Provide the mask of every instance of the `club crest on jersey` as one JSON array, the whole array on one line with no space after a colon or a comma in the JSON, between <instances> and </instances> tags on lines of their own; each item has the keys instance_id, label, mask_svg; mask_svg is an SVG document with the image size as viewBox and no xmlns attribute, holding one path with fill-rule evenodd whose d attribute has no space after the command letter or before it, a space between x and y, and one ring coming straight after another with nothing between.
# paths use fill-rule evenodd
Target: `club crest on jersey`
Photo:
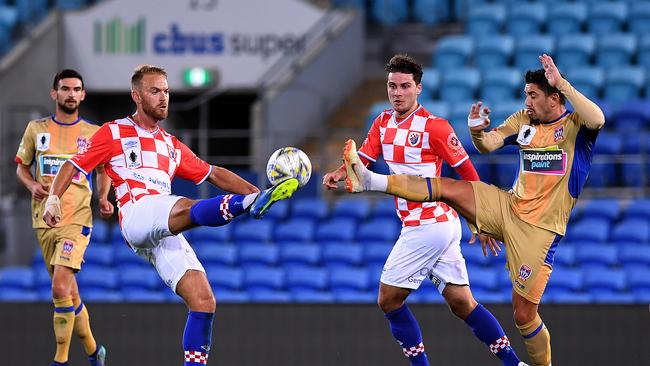
<instances>
[{"instance_id":1,"label":"club crest on jersey","mask_svg":"<svg viewBox=\"0 0 650 366\"><path fill-rule=\"evenodd\" d=\"M556 143L559 139L560 140L564 139L564 126L560 126L554 130L554 140Z\"/></svg>"},{"instance_id":2,"label":"club crest on jersey","mask_svg":"<svg viewBox=\"0 0 650 366\"><path fill-rule=\"evenodd\" d=\"M64 255L71 255L72 252L74 247L74 242L73 242L70 240L65 240L63 244L62 253Z\"/></svg>"},{"instance_id":3,"label":"club crest on jersey","mask_svg":"<svg viewBox=\"0 0 650 366\"><path fill-rule=\"evenodd\" d=\"M521 145L530 145L531 142L536 133L536 128L533 127L529 125L523 125L520 130L517 138L517 142Z\"/></svg>"},{"instance_id":4,"label":"club crest on jersey","mask_svg":"<svg viewBox=\"0 0 650 366\"><path fill-rule=\"evenodd\" d=\"M532 268L526 264L522 264L520 267L519 271L519 275L518 278L523 282L524 282L531 276L532 272Z\"/></svg>"},{"instance_id":5,"label":"club crest on jersey","mask_svg":"<svg viewBox=\"0 0 650 366\"><path fill-rule=\"evenodd\" d=\"M414 131L410 131L408 137L408 141L410 146L415 146L419 145L421 140L422 134L421 132Z\"/></svg>"},{"instance_id":6,"label":"club crest on jersey","mask_svg":"<svg viewBox=\"0 0 650 366\"><path fill-rule=\"evenodd\" d=\"M46 151L49 149L50 143L50 133L39 133L36 140L37 146L37 150L40 151Z\"/></svg>"},{"instance_id":7,"label":"club crest on jersey","mask_svg":"<svg viewBox=\"0 0 650 366\"><path fill-rule=\"evenodd\" d=\"M140 143L137 138L130 140L124 140L122 143L126 165L127 168L132 169L138 168L142 166L142 156L141 152Z\"/></svg>"},{"instance_id":8,"label":"club crest on jersey","mask_svg":"<svg viewBox=\"0 0 650 366\"><path fill-rule=\"evenodd\" d=\"M79 136L77 139L77 143L78 149L77 153L80 154L84 154L87 150L88 146L88 142L87 138L83 136Z\"/></svg>"}]
</instances>

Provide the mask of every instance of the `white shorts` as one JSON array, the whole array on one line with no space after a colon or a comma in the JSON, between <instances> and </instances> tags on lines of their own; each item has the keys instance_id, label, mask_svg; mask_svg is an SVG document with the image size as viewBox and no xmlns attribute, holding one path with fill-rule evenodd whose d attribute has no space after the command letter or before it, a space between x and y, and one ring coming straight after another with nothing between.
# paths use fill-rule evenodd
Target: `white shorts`
<instances>
[{"instance_id":1,"label":"white shorts","mask_svg":"<svg viewBox=\"0 0 650 366\"><path fill-rule=\"evenodd\" d=\"M143 197L134 203L129 203L121 208L122 222L121 229L123 236L136 253L153 264L162 280L175 292L178 283L185 273L189 270L205 271L192 248L182 234L175 235L170 232L168 225L169 215L175 203L183 197L171 195L153 195Z\"/></svg>"},{"instance_id":2,"label":"white shorts","mask_svg":"<svg viewBox=\"0 0 650 366\"><path fill-rule=\"evenodd\" d=\"M402 228L401 234L388 257L384 266L380 281L385 284L399 288L418 289L424 279L429 278L435 285L441 294L447 284L464 285L469 285L469 281L465 262L460 249L461 230L460 219L450 221Z\"/></svg>"}]
</instances>

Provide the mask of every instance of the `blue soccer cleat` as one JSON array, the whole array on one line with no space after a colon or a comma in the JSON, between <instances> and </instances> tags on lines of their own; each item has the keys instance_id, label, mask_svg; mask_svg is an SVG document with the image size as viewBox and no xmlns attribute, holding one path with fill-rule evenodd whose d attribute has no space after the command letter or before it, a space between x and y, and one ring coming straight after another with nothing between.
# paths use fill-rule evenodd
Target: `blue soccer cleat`
<instances>
[{"instance_id":1,"label":"blue soccer cleat","mask_svg":"<svg viewBox=\"0 0 650 366\"><path fill-rule=\"evenodd\" d=\"M106 348L102 345L98 345L98 347L95 356L89 356L89 359L91 366L105 366L106 353Z\"/></svg>"},{"instance_id":2,"label":"blue soccer cleat","mask_svg":"<svg viewBox=\"0 0 650 366\"><path fill-rule=\"evenodd\" d=\"M299 188L299 184L298 180L294 178L290 178L279 183L274 186L263 191L259 194L255 201L251 204L249 213L253 218L260 219L267 213L272 204L278 201L291 197L295 191Z\"/></svg>"}]
</instances>

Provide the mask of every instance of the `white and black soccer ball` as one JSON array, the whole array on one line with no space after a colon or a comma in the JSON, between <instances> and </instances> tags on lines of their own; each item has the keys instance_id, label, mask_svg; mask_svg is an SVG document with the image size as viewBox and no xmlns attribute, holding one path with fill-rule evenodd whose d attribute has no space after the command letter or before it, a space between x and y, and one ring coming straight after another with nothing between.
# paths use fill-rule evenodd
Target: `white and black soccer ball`
<instances>
[{"instance_id":1,"label":"white and black soccer ball","mask_svg":"<svg viewBox=\"0 0 650 366\"><path fill-rule=\"evenodd\" d=\"M311 176L312 168L310 160L306 154L300 149L293 147L284 147L275 151L270 157L267 163L266 172L270 183L274 185L284 180L291 178L295 178L299 181L299 186L302 187L307 184Z\"/></svg>"}]
</instances>

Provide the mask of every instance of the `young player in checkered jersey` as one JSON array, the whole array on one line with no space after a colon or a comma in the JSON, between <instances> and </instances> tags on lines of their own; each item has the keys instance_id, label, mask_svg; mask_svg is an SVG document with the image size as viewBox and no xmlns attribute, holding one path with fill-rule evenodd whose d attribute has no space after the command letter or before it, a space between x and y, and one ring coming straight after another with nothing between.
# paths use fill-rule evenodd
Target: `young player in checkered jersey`
<instances>
[{"instance_id":1,"label":"young player in checkered jersey","mask_svg":"<svg viewBox=\"0 0 650 366\"><path fill-rule=\"evenodd\" d=\"M389 323L393 335L403 349L411 364L415 366L429 365L418 323L405 302L411 291L418 289L422 281L428 278L432 280L455 315L465 321L477 338L487 345L494 354L501 359L504 365L525 365L517 357L499 323L491 313L474 299L470 290L466 266L460 249L461 227L457 213L443 202L422 203L409 201L399 198L396 202L396 208L403 225L400 236L387 259L380 280L378 303ZM382 155L393 173L435 177L439 177L443 160L450 164L463 179L476 181L479 177L448 121L427 112L418 102L417 98L421 91L422 67L409 56L399 54L393 57L386 66L388 98L394 109L383 111L375 120L359 152L365 166ZM347 178L346 168L344 164L338 169L325 175L322 183L329 189L337 189L337 183ZM495 256L500 249L494 239L480 235L482 244L489 246Z\"/></svg>"},{"instance_id":2,"label":"young player in checkered jersey","mask_svg":"<svg viewBox=\"0 0 650 366\"><path fill-rule=\"evenodd\" d=\"M92 212L90 204L92 194L91 175L77 175L71 188L61 199L68 211L62 218L62 227L50 228L41 220L48 188L52 181L58 167L81 148L99 127L79 117L79 106L86 96L82 76L74 70L65 69L55 75L50 96L56 103L54 115L32 121L27 126L15 158L18 178L32 194L32 222L52 284L52 295L54 307L53 325L56 341L56 349L53 366L67 365L69 350L73 332L79 337L87 354L91 366L104 366L106 349L95 341L91 330L88 311L81 299L75 276L80 269L85 251L90 240L92 223ZM112 216L114 207L107 199L110 183L102 166L97 166L100 214L105 217ZM33 175L30 169L32 165L36 166Z\"/></svg>"},{"instance_id":3,"label":"young player in checkered jersey","mask_svg":"<svg viewBox=\"0 0 650 366\"><path fill-rule=\"evenodd\" d=\"M297 179L286 180L262 192L245 180L224 168L213 166L202 160L174 136L159 127L159 122L168 116L169 91L166 72L161 68L150 65L140 65L135 71L131 80L132 89L131 96L137 106L136 114L104 124L93 136L85 147L63 165L52 183L43 218L51 228L60 221L61 211L59 198L66 190L76 172L85 173L99 164L105 164L105 169L113 184L119 209L119 219L122 233L128 244L136 253L152 263L165 283L184 300L190 310L183 336L184 366L207 365L215 307L215 300L202 265L181 232L197 226L218 226L226 224L239 215L248 212L254 217L261 218L274 202L290 197L298 187ZM199 184L206 180L221 189L235 193L197 201L171 194L171 180L175 175Z\"/></svg>"}]
</instances>

